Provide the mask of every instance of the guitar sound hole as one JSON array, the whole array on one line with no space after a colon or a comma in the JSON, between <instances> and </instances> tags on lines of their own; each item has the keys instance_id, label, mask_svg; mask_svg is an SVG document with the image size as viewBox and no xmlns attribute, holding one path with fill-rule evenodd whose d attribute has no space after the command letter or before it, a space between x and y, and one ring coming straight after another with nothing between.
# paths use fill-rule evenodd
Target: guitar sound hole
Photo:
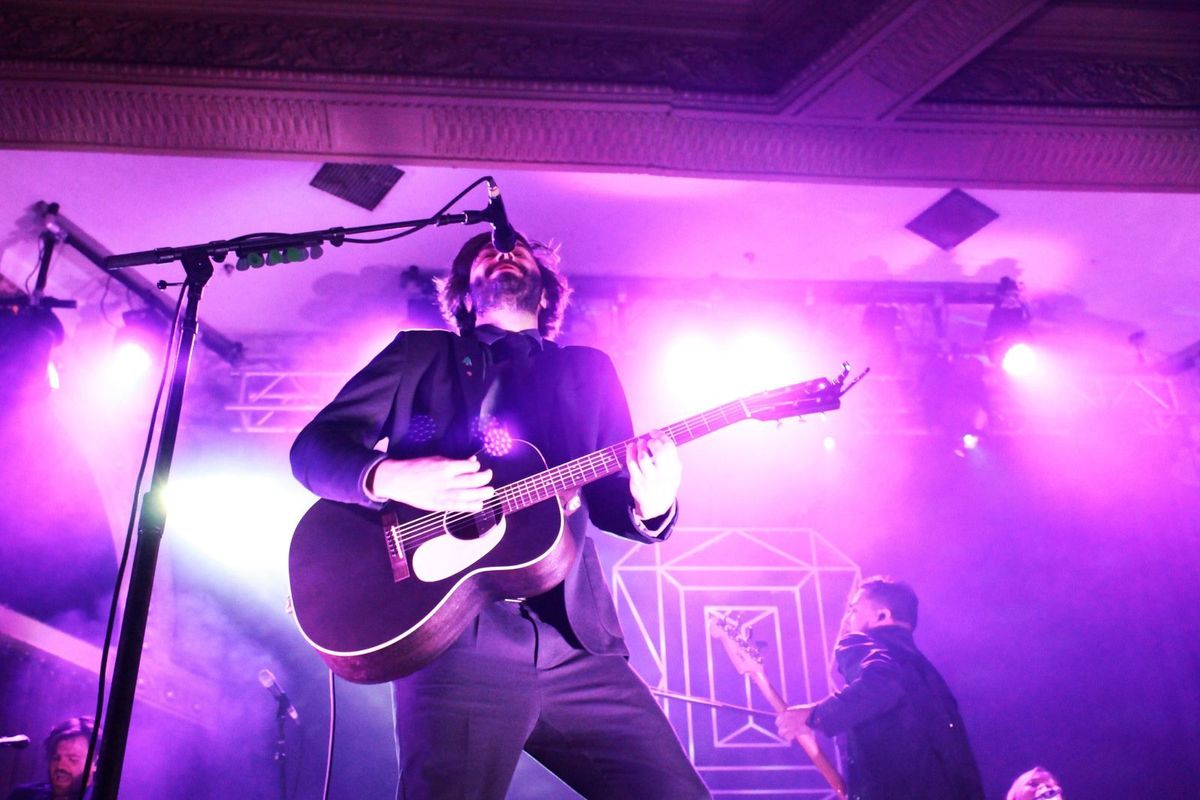
<instances>
[{"instance_id":1,"label":"guitar sound hole","mask_svg":"<svg viewBox=\"0 0 1200 800\"><path fill-rule=\"evenodd\" d=\"M488 509L474 514L464 514L450 515L447 519L447 531L456 538L466 540L476 539L482 536L500 524L503 518L502 512L498 509Z\"/></svg>"}]
</instances>

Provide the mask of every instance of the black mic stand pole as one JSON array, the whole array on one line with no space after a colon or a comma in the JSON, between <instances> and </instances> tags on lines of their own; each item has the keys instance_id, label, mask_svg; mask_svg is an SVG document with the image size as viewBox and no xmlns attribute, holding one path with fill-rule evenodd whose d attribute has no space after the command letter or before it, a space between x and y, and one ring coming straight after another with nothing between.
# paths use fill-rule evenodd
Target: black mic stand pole
<instances>
[{"instance_id":1,"label":"black mic stand pole","mask_svg":"<svg viewBox=\"0 0 1200 800\"><path fill-rule=\"evenodd\" d=\"M279 780L280 800L288 800L287 784L286 745L286 732L285 723L289 702L282 695L277 702L276 718L277 730L274 757L279 766Z\"/></svg>"},{"instance_id":2,"label":"black mic stand pole","mask_svg":"<svg viewBox=\"0 0 1200 800\"><path fill-rule=\"evenodd\" d=\"M164 493L170 473L181 416L185 388L198 327L198 307L203 289L214 272L213 264L204 249L191 249L179 254L186 272L186 304L175 353L174 369L168 393L150 490L143 496L139 517L137 537L115 661L94 792L94 800L117 800L159 549L166 521Z\"/></svg>"},{"instance_id":3,"label":"black mic stand pole","mask_svg":"<svg viewBox=\"0 0 1200 800\"><path fill-rule=\"evenodd\" d=\"M212 257L222 260L231 251L240 255L327 242L340 247L347 235L399 228L421 228L428 225L475 224L487 220L486 210L440 215L431 218L350 228L337 228L293 234L269 234L177 248L166 248L111 256L105 259L105 269L112 270L139 265L181 261L186 271L186 306L175 353L174 370L168 394L150 490L142 498L137 537L115 661L93 796L94 800L117 800L127 742L159 549L166 521L166 509L163 502L181 417L183 398L198 328L198 308L202 291L214 272Z\"/></svg>"}]
</instances>

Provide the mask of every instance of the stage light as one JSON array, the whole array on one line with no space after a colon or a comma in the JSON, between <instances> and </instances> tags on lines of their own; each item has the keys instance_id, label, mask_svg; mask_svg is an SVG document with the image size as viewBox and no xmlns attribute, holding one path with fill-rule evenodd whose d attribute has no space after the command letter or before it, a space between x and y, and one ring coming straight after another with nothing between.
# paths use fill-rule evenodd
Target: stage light
<instances>
[{"instance_id":1,"label":"stage light","mask_svg":"<svg viewBox=\"0 0 1200 800\"><path fill-rule=\"evenodd\" d=\"M794 379L794 356L787 337L777 334L773 335L763 330L748 330L737 335L726 343L720 357L724 363L721 369L726 378L714 382L724 387L729 399L774 388Z\"/></svg>"},{"instance_id":2,"label":"stage light","mask_svg":"<svg viewBox=\"0 0 1200 800\"><path fill-rule=\"evenodd\" d=\"M311 496L285 473L262 465L257 466L230 460L193 466L192 472L173 475L164 497L168 512L171 531L177 543L227 575L246 580L264 590L270 581L278 578L281 565L286 563L286 552L291 530L311 503Z\"/></svg>"},{"instance_id":3,"label":"stage light","mask_svg":"<svg viewBox=\"0 0 1200 800\"><path fill-rule=\"evenodd\" d=\"M1015 342L1004 353L1001 360L1001 364L1004 371L1011 376L1023 379L1033 377L1040 372L1041 364L1037 351L1026 342Z\"/></svg>"},{"instance_id":4,"label":"stage light","mask_svg":"<svg viewBox=\"0 0 1200 800\"><path fill-rule=\"evenodd\" d=\"M831 436L825 436L823 442L823 446L826 452L835 452L837 444L835 438Z\"/></svg>"},{"instance_id":5,"label":"stage light","mask_svg":"<svg viewBox=\"0 0 1200 800\"><path fill-rule=\"evenodd\" d=\"M132 341L126 341L117 345L114 353L110 361L110 371L113 377L123 384L139 379L149 370L153 360L150 354L139 343Z\"/></svg>"},{"instance_id":6,"label":"stage light","mask_svg":"<svg viewBox=\"0 0 1200 800\"><path fill-rule=\"evenodd\" d=\"M977 448L980 442L980 436L969 433L962 436L962 445L964 449L969 451Z\"/></svg>"},{"instance_id":7,"label":"stage light","mask_svg":"<svg viewBox=\"0 0 1200 800\"><path fill-rule=\"evenodd\" d=\"M48 394L57 375L50 371L50 351L63 342L64 328L51 309L30 305L23 296L6 300L0 307L0 401L5 404L14 401L43 397Z\"/></svg>"},{"instance_id":8,"label":"stage light","mask_svg":"<svg viewBox=\"0 0 1200 800\"><path fill-rule=\"evenodd\" d=\"M113 345L113 354L110 360L110 372L120 385L132 385L139 381L150 369L164 350L167 333L167 323L158 313L148 308L125 311L123 315L124 326L115 333Z\"/></svg>"},{"instance_id":9,"label":"stage light","mask_svg":"<svg viewBox=\"0 0 1200 800\"><path fill-rule=\"evenodd\" d=\"M984 338L985 351L993 364L1001 364L1006 353L1017 343L1028 343L1030 338L1031 311L1022 298L1020 286L1012 278L1004 277L999 283L996 302L987 319Z\"/></svg>"},{"instance_id":10,"label":"stage light","mask_svg":"<svg viewBox=\"0 0 1200 800\"><path fill-rule=\"evenodd\" d=\"M685 333L675 337L666 349L664 367L662 374L667 384L675 395L691 398L700 403L713 402L720 389L714 386L714 376L721 373L723 350L708 337L700 333Z\"/></svg>"}]
</instances>

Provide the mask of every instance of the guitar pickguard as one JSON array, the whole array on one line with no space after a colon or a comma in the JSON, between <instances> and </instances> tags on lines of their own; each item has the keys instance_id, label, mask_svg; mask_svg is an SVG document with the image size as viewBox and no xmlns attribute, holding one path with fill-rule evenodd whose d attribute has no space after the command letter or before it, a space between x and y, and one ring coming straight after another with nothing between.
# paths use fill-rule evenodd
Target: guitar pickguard
<instances>
[{"instance_id":1,"label":"guitar pickguard","mask_svg":"<svg viewBox=\"0 0 1200 800\"><path fill-rule=\"evenodd\" d=\"M500 522L475 538L461 539L447 533L434 537L418 546L411 558L413 573L418 580L431 583L443 580L466 570L481 559L497 546L503 537L506 527L506 518L500 517Z\"/></svg>"}]
</instances>

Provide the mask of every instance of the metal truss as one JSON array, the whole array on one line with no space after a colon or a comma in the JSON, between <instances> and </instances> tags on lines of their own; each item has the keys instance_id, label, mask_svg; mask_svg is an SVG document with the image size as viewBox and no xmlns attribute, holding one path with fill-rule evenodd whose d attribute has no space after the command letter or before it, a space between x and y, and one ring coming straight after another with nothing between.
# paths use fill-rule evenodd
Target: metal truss
<instances>
[{"instance_id":1,"label":"metal truss","mask_svg":"<svg viewBox=\"0 0 1200 800\"><path fill-rule=\"evenodd\" d=\"M236 433L269 434L293 434L299 431L332 397L349 376L345 373L278 369L240 370L234 373L236 399L225 406L226 411L232 413L236 421L232 429Z\"/></svg>"}]
</instances>

